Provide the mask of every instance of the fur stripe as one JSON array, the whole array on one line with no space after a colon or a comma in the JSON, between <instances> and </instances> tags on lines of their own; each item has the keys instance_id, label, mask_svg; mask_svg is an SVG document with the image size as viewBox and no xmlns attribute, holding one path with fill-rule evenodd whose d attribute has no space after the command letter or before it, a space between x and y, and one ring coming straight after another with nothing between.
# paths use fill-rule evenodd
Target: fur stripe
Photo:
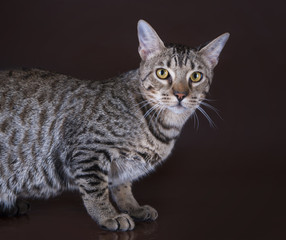
<instances>
[{"instance_id":1,"label":"fur stripe","mask_svg":"<svg viewBox=\"0 0 286 240\"><path fill-rule=\"evenodd\" d=\"M136 151L136 153L140 156L145 160L150 159L150 155L148 153L144 152L144 153Z\"/></svg>"},{"instance_id":2,"label":"fur stripe","mask_svg":"<svg viewBox=\"0 0 286 240\"><path fill-rule=\"evenodd\" d=\"M82 160L81 160L76 163L78 164L86 164L94 162L95 160L91 158L86 159Z\"/></svg>"},{"instance_id":3,"label":"fur stripe","mask_svg":"<svg viewBox=\"0 0 286 240\"><path fill-rule=\"evenodd\" d=\"M165 144L168 144L173 140L175 139L169 138L161 133L155 130L151 124L149 124L149 129L152 134L156 139Z\"/></svg>"},{"instance_id":4,"label":"fur stripe","mask_svg":"<svg viewBox=\"0 0 286 240\"><path fill-rule=\"evenodd\" d=\"M97 196L102 196L102 195L107 189L106 187L102 188L88 189L84 186L82 185L79 186L88 194L97 193L96 196L99 197Z\"/></svg>"},{"instance_id":5,"label":"fur stripe","mask_svg":"<svg viewBox=\"0 0 286 240\"><path fill-rule=\"evenodd\" d=\"M78 179L90 179L94 180L96 179L100 181L105 181L104 179L95 174L78 174L80 175L76 175L75 178Z\"/></svg>"},{"instance_id":6,"label":"fur stripe","mask_svg":"<svg viewBox=\"0 0 286 240\"><path fill-rule=\"evenodd\" d=\"M160 126L166 130L172 130L170 129L177 130L179 133L180 130L181 129L175 126L168 125L163 122L161 118L158 118L157 122L161 125Z\"/></svg>"},{"instance_id":7,"label":"fur stripe","mask_svg":"<svg viewBox=\"0 0 286 240\"><path fill-rule=\"evenodd\" d=\"M102 149L100 150L96 150L96 153L102 153L109 162L113 161L112 160L112 158L110 154L107 150Z\"/></svg>"},{"instance_id":8,"label":"fur stripe","mask_svg":"<svg viewBox=\"0 0 286 240\"><path fill-rule=\"evenodd\" d=\"M141 80L143 83L151 73L152 74L153 71L151 71L142 79Z\"/></svg>"},{"instance_id":9,"label":"fur stripe","mask_svg":"<svg viewBox=\"0 0 286 240\"><path fill-rule=\"evenodd\" d=\"M193 61L190 61L191 67L193 70L195 67L195 65Z\"/></svg>"},{"instance_id":10,"label":"fur stripe","mask_svg":"<svg viewBox=\"0 0 286 240\"><path fill-rule=\"evenodd\" d=\"M53 188L54 184L53 185L53 181L49 174L45 168L44 166L42 169L42 173L44 177L46 184L51 188Z\"/></svg>"},{"instance_id":11,"label":"fur stripe","mask_svg":"<svg viewBox=\"0 0 286 240\"><path fill-rule=\"evenodd\" d=\"M105 175L109 174L108 173L107 171L101 168L98 164L95 164L91 166L82 170L82 172L99 172Z\"/></svg>"},{"instance_id":12,"label":"fur stripe","mask_svg":"<svg viewBox=\"0 0 286 240\"><path fill-rule=\"evenodd\" d=\"M87 183L91 186L97 186L101 184L101 182L89 182Z\"/></svg>"}]
</instances>

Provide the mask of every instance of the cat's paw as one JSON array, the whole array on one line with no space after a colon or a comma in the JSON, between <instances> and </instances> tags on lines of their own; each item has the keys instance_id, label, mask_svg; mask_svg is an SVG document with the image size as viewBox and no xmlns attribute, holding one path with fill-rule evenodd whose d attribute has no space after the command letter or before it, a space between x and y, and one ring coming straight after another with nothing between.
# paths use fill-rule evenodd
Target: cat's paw
<instances>
[{"instance_id":1,"label":"cat's paw","mask_svg":"<svg viewBox=\"0 0 286 240\"><path fill-rule=\"evenodd\" d=\"M135 224L132 218L127 214L120 214L112 218L107 219L100 223L100 226L104 229L112 231L126 231L133 230L135 226Z\"/></svg>"},{"instance_id":2,"label":"cat's paw","mask_svg":"<svg viewBox=\"0 0 286 240\"><path fill-rule=\"evenodd\" d=\"M143 205L145 206L140 206L139 208L133 209L133 210L129 212L130 216L136 220L141 221L152 221L156 220L158 216L158 212L152 207L148 205Z\"/></svg>"}]
</instances>

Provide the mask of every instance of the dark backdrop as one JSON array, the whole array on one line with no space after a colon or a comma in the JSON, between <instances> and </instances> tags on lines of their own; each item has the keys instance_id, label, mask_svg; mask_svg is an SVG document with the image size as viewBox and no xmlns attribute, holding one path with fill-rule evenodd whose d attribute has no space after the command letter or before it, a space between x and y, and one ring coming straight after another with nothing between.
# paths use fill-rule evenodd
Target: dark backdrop
<instances>
[{"instance_id":1,"label":"dark backdrop","mask_svg":"<svg viewBox=\"0 0 286 240\"><path fill-rule=\"evenodd\" d=\"M154 223L139 223L134 231L129 233L106 233L98 228L85 211L77 193L67 193L59 197L46 201L32 201L32 211L28 216L14 219L0 219L0 231L1 239L50 239L212 239L286 239L285 184L285 74L285 36L285 1L211 0L142 1L112 0L99 1L93 0L25 0L2 0L0 4L0 69L19 67L39 67L83 78L102 80L137 67L140 61L137 49L136 23L140 19L145 19L152 25L164 41L182 43L195 47L214 38L227 31L232 35L221 55L220 62L215 71L215 75L209 98L217 100L211 103L219 109L222 120L210 109L205 109L213 119L218 128L211 128L205 118L200 114L200 127L196 131L192 119L187 123L172 155L157 172L135 184L134 192L140 202L152 205L159 211L159 219Z\"/></svg>"}]
</instances>

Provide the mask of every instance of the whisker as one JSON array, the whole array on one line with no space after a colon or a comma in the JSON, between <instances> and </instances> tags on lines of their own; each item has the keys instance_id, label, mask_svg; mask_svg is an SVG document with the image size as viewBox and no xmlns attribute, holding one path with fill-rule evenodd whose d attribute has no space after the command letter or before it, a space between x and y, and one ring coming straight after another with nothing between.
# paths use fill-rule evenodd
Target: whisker
<instances>
[{"instance_id":1,"label":"whisker","mask_svg":"<svg viewBox=\"0 0 286 240\"><path fill-rule=\"evenodd\" d=\"M196 108L205 116L209 123L211 127L216 128L216 125L215 124L208 114L199 106Z\"/></svg>"},{"instance_id":2,"label":"whisker","mask_svg":"<svg viewBox=\"0 0 286 240\"><path fill-rule=\"evenodd\" d=\"M196 112L194 112L193 115L194 124L194 128L197 132L199 128L199 119Z\"/></svg>"},{"instance_id":3,"label":"whisker","mask_svg":"<svg viewBox=\"0 0 286 240\"><path fill-rule=\"evenodd\" d=\"M155 109L154 107L154 112L149 122L149 124L150 124L153 118L157 112L158 108L160 109L161 105L159 102L158 105L157 105Z\"/></svg>"},{"instance_id":4,"label":"whisker","mask_svg":"<svg viewBox=\"0 0 286 240\"><path fill-rule=\"evenodd\" d=\"M137 110L140 110L149 104L150 104L149 100L147 103L146 103ZM152 103L156 103L152 101L151 103Z\"/></svg>"},{"instance_id":5,"label":"whisker","mask_svg":"<svg viewBox=\"0 0 286 240\"><path fill-rule=\"evenodd\" d=\"M136 113L142 109L146 106L151 103L155 103L155 101L151 100L146 100L146 102L144 102L144 105L142 100L142 102L141 102L143 105L138 108L135 112Z\"/></svg>"},{"instance_id":6,"label":"whisker","mask_svg":"<svg viewBox=\"0 0 286 240\"><path fill-rule=\"evenodd\" d=\"M198 99L201 101L207 101L211 102L218 101L214 99L200 98Z\"/></svg>"},{"instance_id":7,"label":"whisker","mask_svg":"<svg viewBox=\"0 0 286 240\"><path fill-rule=\"evenodd\" d=\"M161 113L165 108L164 105L162 105L159 111L155 120L156 123L158 120L158 118Z\"/></svg>"},{"instance_id":8,"label":"whisker","mask_svg":"<svg viewBox=\"0 0 286 240\"><path fill-rule=\"evenodd\" d=\"M156 104L149 109L144 115L143 118L147 118L150 113L161 103L158 103Z\"/></svg>"},{"instance_id":9,"label":"whisker","mask_svg":"<svg viewBox=\"0 0 286 240\"><path fill-rule=\"evenodd\" d=\"M150 100L144 100L140 102L139 103L134 105L133 107L139 106L140 105L149 101Z\"/></svg>"},{"instance_id":10,"label":"whisker","mask_svg":"<svg viewBox=\"0 0 286 240\"><path fill-rule=\"evenodd\" d=\"M202 105L207 107L212 110L218 115L221 120L223 120L223 119L220 114L219 112L220 111L216 109L216 108L209 104L204 102L199 103L202 104Z\"/></svg>"}]
</instances>

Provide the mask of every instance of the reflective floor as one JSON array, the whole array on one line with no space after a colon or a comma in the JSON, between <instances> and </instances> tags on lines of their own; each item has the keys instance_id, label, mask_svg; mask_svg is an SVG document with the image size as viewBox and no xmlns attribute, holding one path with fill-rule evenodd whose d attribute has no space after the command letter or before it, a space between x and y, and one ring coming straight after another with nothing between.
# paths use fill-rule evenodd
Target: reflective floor
<instances>
[{"instance_id":1,"label":"reflective floor","mask_svg":"<svg viewBox=\"0 0 286 240\"><path fill-rule=\"evenodd\" d=\"M100 239L126 239L130 240L134 239L285 239L286 235L285 189L284 182L284 177L282 173L269 174L247 172L243 174L220 174L216 173L198 174L183 172L179 176L175 169L173 173L160 169L162 175L148 177L144 182L135 184L135 194L139 202L153 206L159 211L159 218L156 222L137 223L134 231L117 233L102 231L86 212L80 198L77 193L66 193L54 199L31 201L32 211L26 216L9 219L0 219L0 233L1 239Z\"/></svg>"}]
</instances>

